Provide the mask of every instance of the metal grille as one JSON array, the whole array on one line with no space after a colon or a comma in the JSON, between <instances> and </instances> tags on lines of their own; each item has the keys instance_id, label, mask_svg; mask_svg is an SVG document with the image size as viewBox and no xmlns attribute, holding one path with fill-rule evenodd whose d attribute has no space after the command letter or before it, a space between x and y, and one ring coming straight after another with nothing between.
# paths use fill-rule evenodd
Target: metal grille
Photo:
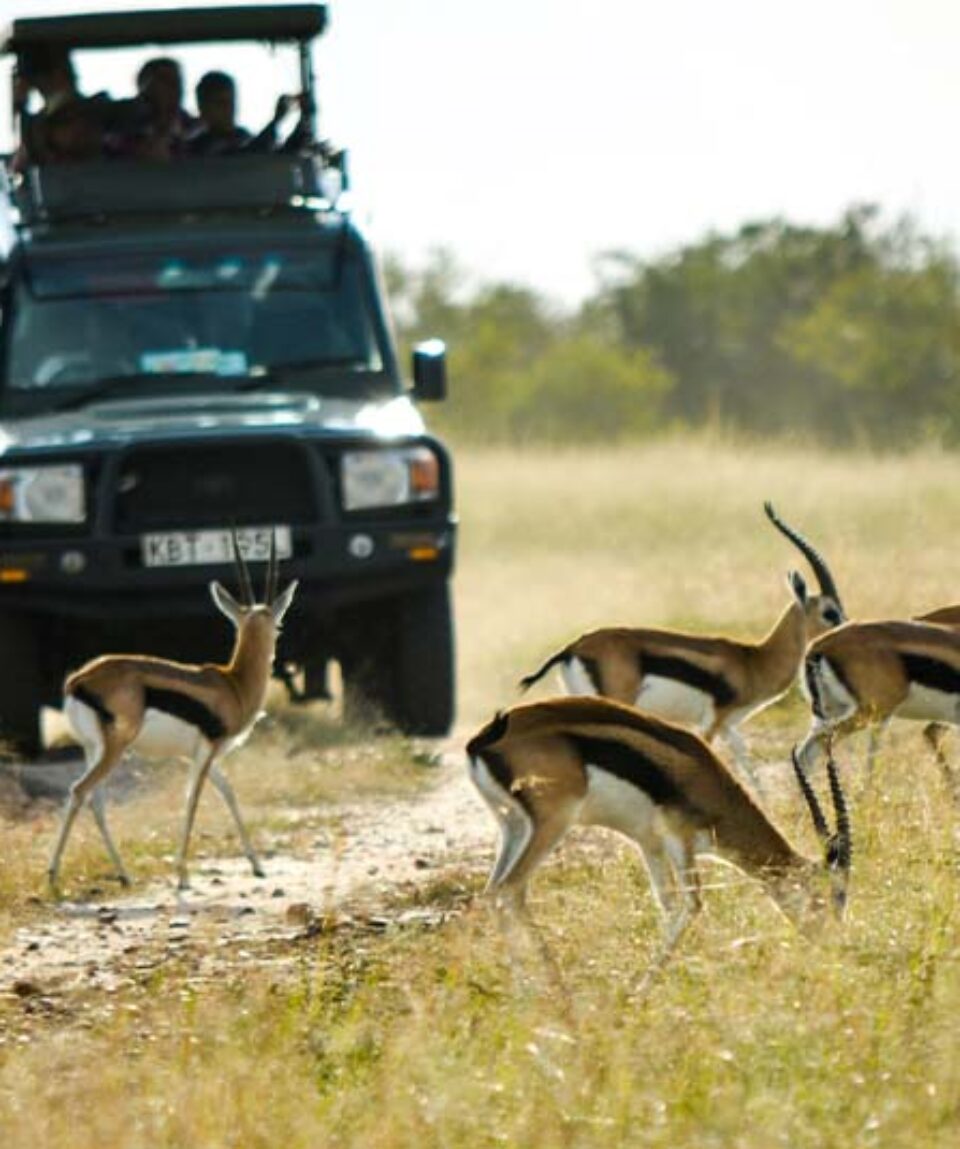
<instances>
[{"instance_id":1,"label":"metal grille","mask_svg":"<svg viewBox=\"0 0 960 1149\"><path fill-rule=\"evenodd\" d=\"M221 527L233 524L282 522L293 525L316 522L319 517L316 485L323 471L310 467L310 458L305 448L295 441L222 445L185 445L145 448L134 451L124 458L119 474L115 506L115 528L120 534L162 529Z\"/></svg>"}]
</instances>

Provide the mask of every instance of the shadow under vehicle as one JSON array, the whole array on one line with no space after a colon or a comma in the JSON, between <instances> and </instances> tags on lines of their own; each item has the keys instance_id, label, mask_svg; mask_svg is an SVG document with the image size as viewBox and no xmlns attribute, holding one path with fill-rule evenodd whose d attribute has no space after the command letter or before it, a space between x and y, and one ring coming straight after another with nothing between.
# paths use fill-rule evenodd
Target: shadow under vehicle
<instances>
[{"instance_id":1,"label":"shadow under vehicle","mask_svg":"<svg viewBox=\"0 0 960 1149\"><path fill-rule=\"evenodd\" d=\"M230 534L235 527L248 561L265 559L275 536L285 578L301 582L281 643L276 672L298 701L326 697L329 666L340 664L348 706L369 704L405 733L445 734L455 714L454 641L450 589L456 532L450 458L442 443L427 432L415 402L445 397L445 348L436 339L414 348L411 385L400 370L375 256L349 209L344 155L310 142L300 151L158 162L109 159L51 165L3 165L0 208L0 739L29 754L38 750L40 706L59 705L63 675L94 655L128 650L195 662L225 659L231 635L208 599L208 582L233 579ZM308 109L315 98L310 46L326 25L325 5L95 13L13 21L0 49L17 57L43 44L95 51L121 47L245 41L294 49Z\"/></svg>"}]
</instances>

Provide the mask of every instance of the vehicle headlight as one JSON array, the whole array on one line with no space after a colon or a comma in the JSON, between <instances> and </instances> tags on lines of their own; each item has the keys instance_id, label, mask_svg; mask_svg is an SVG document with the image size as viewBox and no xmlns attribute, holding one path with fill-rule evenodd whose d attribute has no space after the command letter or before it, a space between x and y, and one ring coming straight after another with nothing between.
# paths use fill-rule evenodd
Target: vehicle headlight
<instances>
[{"instance_id":1,"label":"vehicle headlight","mask_svg":"<svg viewBox=\"0 0 960 1149\"><path fill-rule=\"evenodd\" d=\"M76 523L83 522L85 517L85 499L83 470L79 463L30 467L0 467L0 521L17 522L57 522Z\"/></svg>"},{"instance_id":2,"label":"vehicle headlight","mask_svg":"<svg viewBox=\"0 0 960 1149\"><path fill-rule=\"evenodd\" d=\"M378 507L390 507L431 500L438 497L440 485L440 470L438 458L429 448L423 447L346 452L341 458L341 478L343 505L345 510L350 511Z\"/></svg>"}]
</instances>

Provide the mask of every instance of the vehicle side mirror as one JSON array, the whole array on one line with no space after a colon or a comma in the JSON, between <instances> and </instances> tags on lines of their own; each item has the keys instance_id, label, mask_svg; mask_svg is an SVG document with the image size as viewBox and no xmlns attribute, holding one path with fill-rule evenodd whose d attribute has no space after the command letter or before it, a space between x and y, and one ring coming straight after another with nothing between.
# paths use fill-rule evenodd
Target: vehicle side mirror
<instances>
[{"instance_id":1,"label":"vehicle side mirror","mask_svg":"<svg viewBox=\"0 0 960 1149\"><path fill-rule=\"evenodd\" d=\"M412 359L414 387L413 391L416 398L426 401L438 401L446 398L447 389L445 347L444 341L437 339L431 339L418 344L413 348Z\"/></svg>"}]
</instances>

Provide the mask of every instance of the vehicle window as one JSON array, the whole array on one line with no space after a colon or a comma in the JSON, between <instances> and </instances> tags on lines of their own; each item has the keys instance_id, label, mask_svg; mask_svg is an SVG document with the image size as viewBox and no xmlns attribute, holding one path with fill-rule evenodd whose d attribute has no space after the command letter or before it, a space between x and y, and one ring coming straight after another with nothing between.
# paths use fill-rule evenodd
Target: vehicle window
<instances>
[{"instance_id":1,"label":"vehicle window","mask_svg":"<svg viewBox=\"0 0 960 1149\"><path fill-rule=\"evenodd\" d=\"M12 391L28 392L80 386L117 375L160 380L178 374L251 376L288 373L296 386L322 387L322 372L335 367L365 375L384 369L365 288L366 278L358 260L323 249L316 251L213 252L186 257L140 254L101 261L72 258L36 260L15 290L8 344L7 388ZM334 385L343 388L343 370Z\"/></svg>"}]
</instances>

